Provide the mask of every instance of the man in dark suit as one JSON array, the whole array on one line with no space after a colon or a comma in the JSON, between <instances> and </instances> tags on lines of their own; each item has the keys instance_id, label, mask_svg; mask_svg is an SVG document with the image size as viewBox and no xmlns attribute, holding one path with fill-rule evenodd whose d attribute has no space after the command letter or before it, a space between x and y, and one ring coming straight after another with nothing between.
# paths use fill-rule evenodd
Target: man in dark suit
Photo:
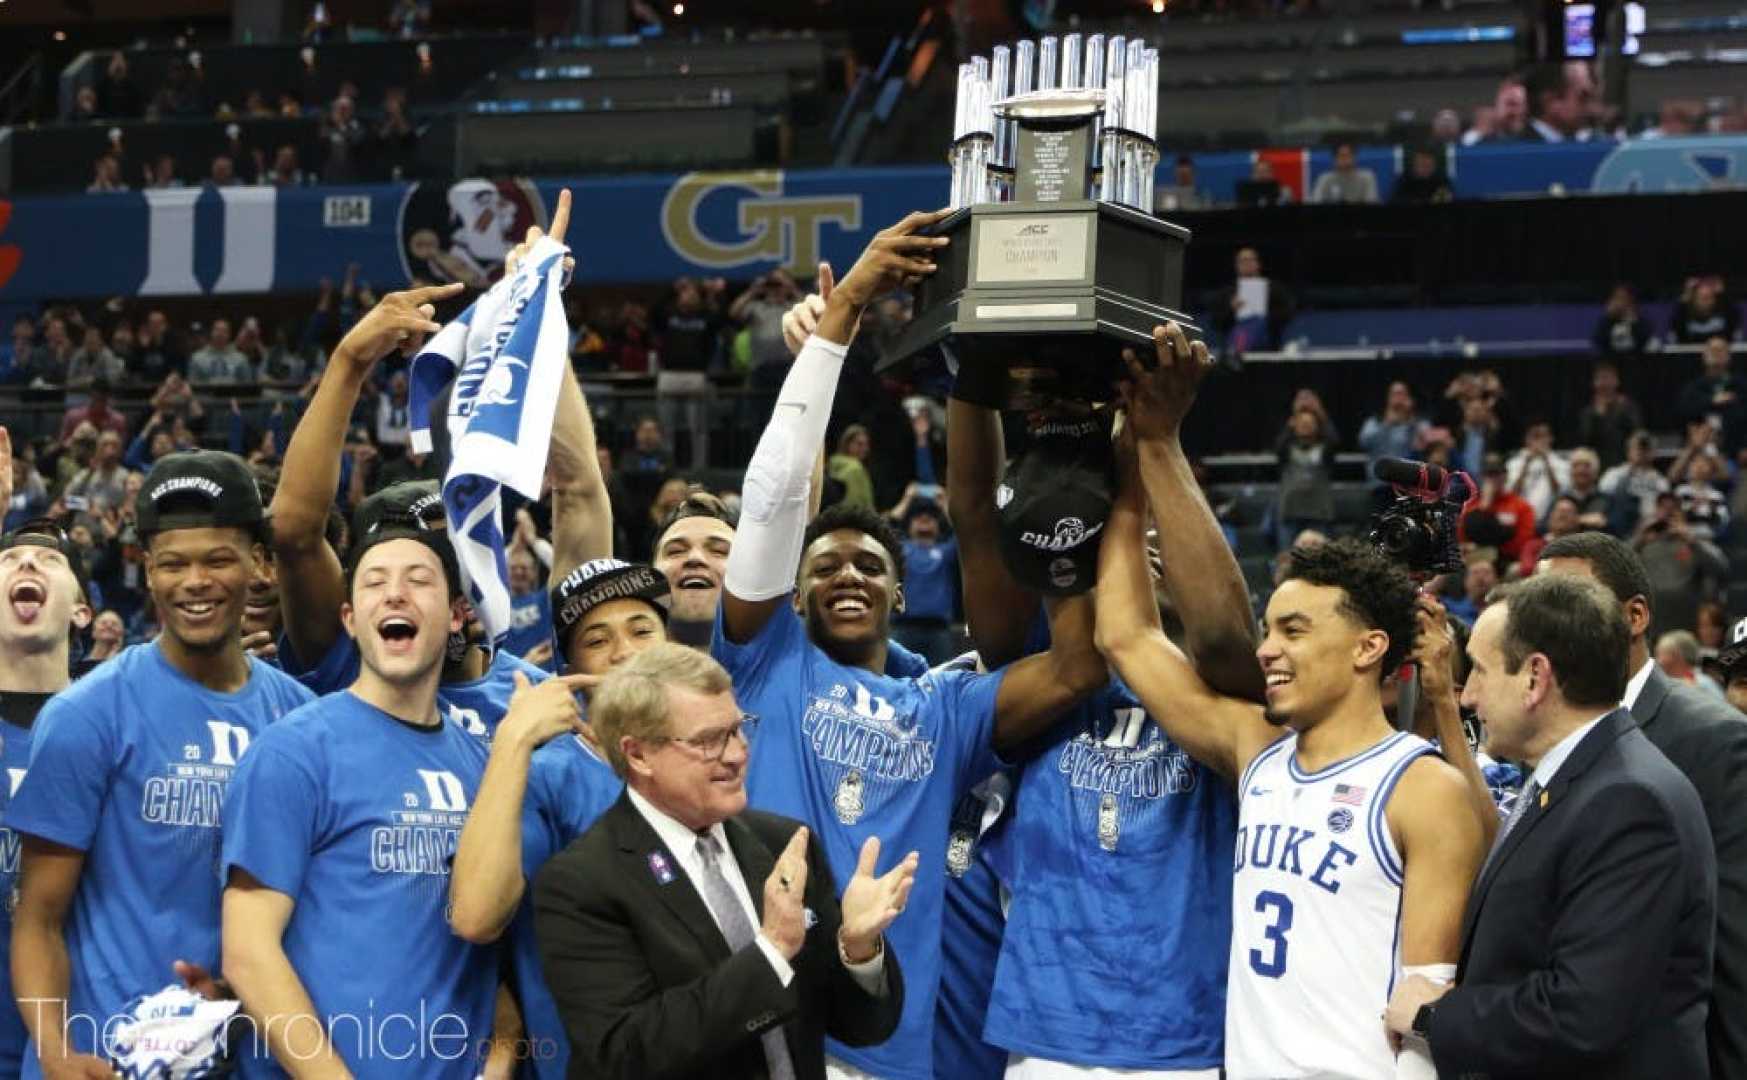
<instances>
[{"instance_id":1,"label":"man in dark suit","mask_svg":"<svg viewBox=\"0 0 1747 1080\"><path fill-rule=\"evenodd\" d=\"M918 856L912 852L882 877L873 876L880 842L870 837L839 904L825 854L797 821L745 809L746 725L725 670L705 653L666 643L644 651L610 674L591 699L591 724L607 758L627 783L626 793L591 829L548 863L535 881L534 910L542 963L572 1044L571 1077L820 1079L825 1076L824 1037L861 1047L888 1039L900 1020L904 994L897 959L883 944L883 932L902 911L914 879Z\"/></svg>"},{"instance_id":2,"label":"man in dark suit","mask_svg":"<svg viewBox=\"0 0 1747 1080\"><path fill-rule=\"evenodd\" d=\"M1705 1035L1715 917L1715 863L1697 793L1619 707L1630 635L1619 607L1601 585L1572 575L1542 575L1512 587L1477 620L1467 649L1473 665L1462 698L1485 722L1490 750L1534 767L1470 894L1455 988L1412 974L1398 985L1385 1016L1392 1035L1424 1039L1441 1076L1635 1078L1708 1075Z\"/></svg>"},{"instance_id":3,"label":"man in dark suit","mask_svg":"<svg viewBox=\"0 0 1747 1080\"><path fill-rule=\"evenodd\" d=\"M1642 562L1629 546L1605 533L1587 532L1550 541L1540 554L1542 571L1583 574L1601 582L1617 599L1632 634L1623 702L1645 735L1693 784L1705 809L1717 863L1718 892L1715 958L1708 1036L1711 1080L1747 1080L1747 812L1747 720L1703 691L1673 681L1660 671L1650 655L1648 636L1653 619L1650 582Z\"/></svg>"}]
</instances>

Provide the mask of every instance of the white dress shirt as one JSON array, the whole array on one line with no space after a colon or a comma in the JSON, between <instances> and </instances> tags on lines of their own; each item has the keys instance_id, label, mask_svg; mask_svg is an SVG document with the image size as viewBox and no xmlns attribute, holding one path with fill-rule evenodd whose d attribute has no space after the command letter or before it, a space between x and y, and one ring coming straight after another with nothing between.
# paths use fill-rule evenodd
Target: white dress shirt
<instances>
[{"instance_id":1,"label":"white dress shirt","mask_svg":"<svg viewBox=\"0 0 1747 1080\"><path fill-rule=\"evenodd\" d=\"M1629 681L1620 705L1628 710L1632 709L1646 685L1655 662L1653 658L1645 663Z\"/></svg>"},{"instance_id":2,"label":"white dress shirt","mask_svg":"<svg viewBox=\"0 0 1747 1080\"><path fill-rule=\"evenodd\" d=\"M703 896L700 883L704 868L696 850L699 834L656 807L633 788L626 787L631 803L656 832L657 836L673 855L692 886ZM722 825L718 822L709 829L724 854L720 860L722 873L752 926L759 927L761 922L746 881ZM874 957L860 964L845 963L845 967L860 986L871 995L884 997L886 987L883 972L884 949ZM760 929L754 941L769 961L784 988L789 986L794 976L792 965ZM719 916L711 910L712 918L721 929Z\"/></svg>"},{"instance_id":3,"label":"white dress shirt","mask_svg":"<svg viewBox=\"0 0 1747 1080\"><path fill-rule=\"evenodd\" d=\"M1579 744L1603 719L1612 714L1613 710L1609 710L1574 730L1545 753L1535 767L1532 779L1538 791L1545 792L1561 766Z\"/></svg>"}]
</instances>

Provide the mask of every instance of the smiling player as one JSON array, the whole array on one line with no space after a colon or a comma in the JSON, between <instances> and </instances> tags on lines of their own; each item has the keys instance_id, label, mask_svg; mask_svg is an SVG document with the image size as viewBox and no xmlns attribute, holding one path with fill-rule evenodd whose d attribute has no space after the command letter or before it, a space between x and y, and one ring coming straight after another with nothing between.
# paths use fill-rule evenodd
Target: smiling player
<instances>
[{"instance_id":1,"label":"smiling player","mask_svg":"<svg viewBox=\"0 0 1747 1080\"><path fill-rule=\"evenodd\" d=\"M922 858L906 916L894 926L889 939L905 967L907 990L899 1032L878 1047L828 1046L836 1074L925 1079L932 1075L932 1030L938 981L946 854L952 810L959 796L999 766L992 750L1028 739L1108 677L1090 642L1090 605L1082 601L1057 608L1052 649L987 676L948 670L901 678L887 674L890 617L902 608L902 547L889 525L873 513L833 506L806 524L808 486L851 332L865 307L878 295L932 271L931 253L946 241L917 234L942 214L915 214L879 234L828 299L817 329L793 364L748 470L741 523L728 562L713 654L731 673L741 705L760 719L747 776L751 806L802 819L817 833L840 880L853 876L862 842L877 833L890 851L917 850Z\"/></svg>"},{"instance_id":2,"label":"smiling player","mask_svg":"<svg viewBox=\"0 0 1747 1080\"><path fill-rule=\"evenodd\" d=\"M130 647L47 704L38 719L30 768L9 810L9 826L26 837L13 940L14 991L36 1047L23 1063L25 1077L101 1068L99 1034L130 998L162 988L178 959L217 971L219 954L219 888L213 876L225 790L250 743L278 717L312 698L296 681L244 653L239 634L249 583L262 557L263 512L254 478L240 458L220 452L196 451L166 455L150 471L138 497L136 525L145 548L147 584L164 629L157 641Z\"/></svg>"}]
</instances>

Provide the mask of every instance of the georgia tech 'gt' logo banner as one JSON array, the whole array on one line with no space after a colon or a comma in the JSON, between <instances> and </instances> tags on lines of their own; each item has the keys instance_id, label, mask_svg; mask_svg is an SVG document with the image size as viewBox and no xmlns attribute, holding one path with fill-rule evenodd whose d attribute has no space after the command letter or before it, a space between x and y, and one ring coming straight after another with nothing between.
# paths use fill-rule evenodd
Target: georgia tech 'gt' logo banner
<instances>
[{"instance_id":1,"label":"georgia tech 'gt' logo banner","mask_svg":"<svg viewBox=\"0 0 1747 1080\"><path fill-rule=\"evenodd\" d=\"M669 189L661 209L662 232L671 249L687 261L703 268L726 269L761 262L774 262L794 274L810 276L821 255L821 227L827 223L851 232L861 229L862 203L860 194L808 196L784 196L784 174L780 170L718 173L693 172L682 176ZM743 193L735 206L736 237L724 241L707 234L698 217L706 198L726 188Z\"/></svg>"}]
</instances>

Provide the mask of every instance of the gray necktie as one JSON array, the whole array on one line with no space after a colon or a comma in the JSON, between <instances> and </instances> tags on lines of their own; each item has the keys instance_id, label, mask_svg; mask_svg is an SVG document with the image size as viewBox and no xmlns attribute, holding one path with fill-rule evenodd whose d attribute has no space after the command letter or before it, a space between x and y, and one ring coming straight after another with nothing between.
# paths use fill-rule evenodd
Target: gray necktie
<instances>
[{"instance_id":1,"label":"gray necktie","mask_svg":"<svg viewBox=\"0 0 1747 1080\"><path fill-rule=\"evenodd\" d=\"M721 865L722 849L712 832L698 836L696 849L702 868L701 892L731 949L736 952L754 944L756 931L723 872ZM761 1039L771 1080L794 1080L795 1074L781 1025L763 1032Z\"/></svg>"},{"instance_id":2,"label":"gray necktie","mask_svg":"<svg viewBox=\"0 0 1747 1080\"><path fill-rule=\"evenodd\" d=\"M1539 788L1537 783L1532 779L1520 792L1510 814L1504 822L1486 859L1481 871L1483 875L1497 855L1511 831L1526 814L1531 805L1538 796Z\"/></svg>"}]
</instances>

